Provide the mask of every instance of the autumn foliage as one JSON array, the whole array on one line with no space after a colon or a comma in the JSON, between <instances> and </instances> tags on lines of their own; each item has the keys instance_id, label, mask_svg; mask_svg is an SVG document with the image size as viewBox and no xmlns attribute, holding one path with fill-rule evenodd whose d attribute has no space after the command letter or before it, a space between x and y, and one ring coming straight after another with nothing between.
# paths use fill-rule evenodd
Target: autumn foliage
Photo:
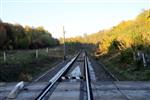
<instances>
[{"instance_id":1,"label":"autumn foliage","mask_svg":"<svg viewBox=\"0 0 150 100\"><path fill-rule=\"evenodd\" d=\"M132 48L134 50L139 50L137 49L148 51L150 51L149 48L150 50L150 10L145 10L140 14L133 20L123 21L119 24L116 26L115 26L108 30L102 30L96 33L90 35L86 35L73 38L69 38L65 41L70 42L76 42L92 44L97 44L97 52L100 54L104 54L109 52L118 51L124 50L128 48Z\"/></svg>"},{"instance_id":2,"label":"autumn foliage","mask_svg":"<svg viewBox=\"0 0 150 100\"><path fill-rule=\"evenodd\" d=\"M31 27L27 26L24 27L18 24L15 24L5 23L1 21L0 24L0 49L28 49L41 48L50 46L54 46L59 44L59 41L58 40L53 38L49 32L42 27L41 26L36 28Z\"/></svg>"}]
</instances>

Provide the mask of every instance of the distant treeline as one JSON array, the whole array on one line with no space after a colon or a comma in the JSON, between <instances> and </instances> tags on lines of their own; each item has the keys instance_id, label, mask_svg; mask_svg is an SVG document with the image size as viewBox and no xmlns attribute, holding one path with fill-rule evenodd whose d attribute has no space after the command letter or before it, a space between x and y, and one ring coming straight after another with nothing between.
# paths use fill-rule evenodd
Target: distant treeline
<instances>
[{"instance_id":1,"label":"distant treeline","mask_svg":"<svg viewBox=\"0 0 150 100\"><path fill-rule=\"evenodd\" d=\"M47 47L55 46L59 44L59 41L57 39L53 38L51 34L46 30L42 27L33 28L33 27L26 26L24 27L18 24L15 24L5 23L1 21L0 22L0 49L31 49Z\"/></svg>"},{"instance_id":2,"label":"distant treeline","mask_svg":"<svg viewBox=\"0 0 150 100\"><path fill-rule=\"evenodd\" d=\"M124 50L128 48L130 48L135 51L136 50L140 50L148 52L150 52L150 10L145 10L140 14L133 20L123 21L116 26L115 26L108 30L102 30L96 33L89 35L85 34L84 36L79 36L74 38L70 38L66 39L66 42L71 43L83 43L92 44L97 46L97 52L99 52L101 54L116 51L120 51ZM63 40L61 39L60 39L61 41Z\"/></svg>"}]
</instances>

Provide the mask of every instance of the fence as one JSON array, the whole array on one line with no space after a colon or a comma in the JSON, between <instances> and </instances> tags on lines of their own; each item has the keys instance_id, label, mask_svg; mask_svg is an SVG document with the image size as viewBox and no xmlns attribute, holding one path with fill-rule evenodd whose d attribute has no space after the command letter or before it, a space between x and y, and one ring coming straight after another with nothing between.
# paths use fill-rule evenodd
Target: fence
<instances>
[{"instance_id":1,"label":"fence","mask_svg":"<svg viewBox=\"0 0 150 100\"><path fill-rule=\"evenodd\" d=\"M62 56L61 52L62 54L62 50L57 48L46 48L42 49L28 50L14 50L0 51L0 62L10 62L15 60L15 59L19 61L29 60L30 58L30 60L33 59L38 59L43 57L54 56L60 57Z\"/></svg>"},{"instance_id":2,"label":"fence","mask_svg":"<svg viewBox=\"0 0 150 100\"><path fill-rule=\"evenodd\" d=\"M146 67L150 66L150 55L142 52L140 51L136 52L134 52L133 55L134 61L141 61L142 62L144 67Z\"/></svg>"}]
</instances>

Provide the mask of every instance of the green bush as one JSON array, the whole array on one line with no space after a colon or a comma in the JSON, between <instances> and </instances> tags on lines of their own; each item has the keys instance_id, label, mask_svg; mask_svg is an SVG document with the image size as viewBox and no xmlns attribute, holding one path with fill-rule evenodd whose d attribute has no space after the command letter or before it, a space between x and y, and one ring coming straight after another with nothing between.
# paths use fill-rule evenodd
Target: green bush
<instances>
[{"instance_id":1,"label":"green bush","mask_svg":"<svg viewBox=\"0 0 150 100\"><path fill-rule=\"evenodd\" d=\"M121 55L120 62L130 64L132 61L133 63L133 53L132 49L128 48L130 49L128 49L121 51Z\"/></svg>"},{"instance_id":2,"label":"green bush","mask_svg":"<svg viewBox=\"0 0 150 100\"><path fill-rule=\"evenodd\" d=\"M24 49L28 48L29 46L29 42L25 37L24 39L20 39L19 44L19 48Z\"/></svg>"}]
</instances>

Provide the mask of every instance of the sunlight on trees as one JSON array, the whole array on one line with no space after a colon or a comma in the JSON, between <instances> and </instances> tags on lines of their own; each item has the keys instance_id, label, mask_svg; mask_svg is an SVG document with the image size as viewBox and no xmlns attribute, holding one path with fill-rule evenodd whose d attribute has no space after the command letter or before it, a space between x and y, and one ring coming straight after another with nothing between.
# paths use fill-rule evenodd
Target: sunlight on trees
<instances>
[{"instance_id":1,"label":"sunlight on trees","mask_svg":"<svg viewBox=\"0 0 150 100\"><path fill-rule=\"evenodd\" d=\"M90 35L86 35L83 37L68 38L67 37L66 42L75 42L86 43L91 44L98 45L96 51L102 54L107 53L116 49L119 50L124 50L128 48L133 48L134 46L134 50L139 48L140 45L141 46L140 49L144 50L150 47L150 14L150 10L144 10L143 12L136 17L137 18L133 20L123 21L119 24L118 25L111 28L112 29L100 31L96 33ZM136 48L137 46L138 48Z\"/></svg>"},{"instance_id":2,"label":"sunlight on trees","mask_svg":"<svg viewBox=\"0 0 150 100\"><path fill-rule=\"evenodd\" d=\"M41 26L36 28L34 28L27 26L24 27L18 24L14 24L6 23L1 22L0 25L0 45L1 49L27 49L31 48L32 49L37 48L41 48L45 47L54 46L59 44L58 40L53 38L50 33Z\"/></svg>"}]
</instances>

